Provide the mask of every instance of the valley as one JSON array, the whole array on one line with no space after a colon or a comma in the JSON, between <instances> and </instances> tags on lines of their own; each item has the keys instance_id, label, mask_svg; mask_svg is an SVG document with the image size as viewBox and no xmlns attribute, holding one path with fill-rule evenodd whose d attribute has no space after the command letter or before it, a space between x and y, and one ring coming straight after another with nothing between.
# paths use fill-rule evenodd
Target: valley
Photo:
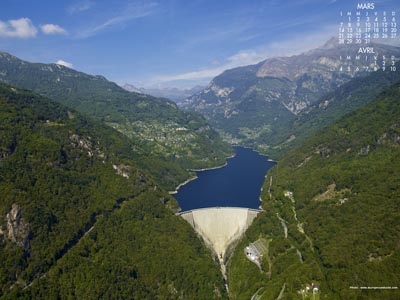
<instances>
[{"instance_id":1,"label":"valley","mask_svg":"<svg viewBox=\"0 0 400 300\"><path fill-rule=\"evenodd\" d=\"M139 164L146 160L149 164L141 164L152 174L170 174L163 177L161 184L172 189L188 176L186 169L210 167L222 164L225 157L229 156L232 152L228 144L224 143L217 134L200 114L180 111L173 101L127 91L102 76L94 76L86 74L55 64L39 64L23 61L7 53L0 52L0 68L3 70L0 75L0 81L17 87L31 90L87 115L94 119L110 125L130 138L134 144L133 150L137 155Z\"/></svg>"},{"instance_id":2,"label":"valley","mask_svg":"<svg viewBox=\"0 0 400 300\"><path fill-rule=\"evenodd\" d=\"M266 157L246 148L240 147L234 147L235 156L227 159L227 163L219 168L208 169L196 172L196 177L185 185L181 185L174 195L180 205L182 211L211 207L240 207L258 209L260 205L259 194L267 171L272 168L275 164Z\"/></svg>"},{"instance_id":3,"label":"valley","mask_svg":"<svg viewBox=\"0 0 400 300\"><path fill-rule=\"evenodd\" d=\"M6 0L0 18L0 300L144 299L167 300L400 300L400 46L397 31L399 5L393 1L360 4L344 1L294 1L289 5L276 1L114 1L78 1L48 3Z\"/></svg>"},{"instance_id":4,"label":"valley","mask_svg":"<svg viewBox=\"0 0 400 300\"><path fill-rule=\"evenodd\" d=\"M288 57L271 58L254 65L227 70L213 79L208 87L188 98L179 105L183 108L200 112L218 129L225 140L231 143L246 145L277 158L281 148L286 148L296 137L299 133L289 131L297 126L297 122L307 119L308 114L315 106L324 109L324 105L333 104L330 98L336 89L355 78L360 77L360 83L363 77L371 73L362 71L356 72L340 72L338 67L341 63L340 57L344 57L349 53L358 49L358 45L339 45L337 38L331 38L325 45L301 54ZM400 48L382 44L373 44L376 52L387 57L399 57ZM382 82L375 84L371 91L375 96L385 87L396 82L398 72L392 72L386 68L387 78L387 86ZM336 119L350 109L358 107L349 102L349 106L343 106L342 113L336 112ZM309 124L298 130L304 135L309 133ZM326 123L314 128L322 128Z\"/></svg>"}]
</instances>

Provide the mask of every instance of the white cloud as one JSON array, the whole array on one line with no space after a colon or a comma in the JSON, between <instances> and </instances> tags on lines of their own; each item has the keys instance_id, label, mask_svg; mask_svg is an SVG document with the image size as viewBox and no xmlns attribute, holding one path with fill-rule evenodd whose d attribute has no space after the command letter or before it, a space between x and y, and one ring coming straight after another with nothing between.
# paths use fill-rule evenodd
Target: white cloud
<instances>
[{"instance_id":1,"label":"white cloud","mask_svg":"<svg viewBox=\"0 0 400 300\"><path fill-rule=\"evenodd\" d=\"M227 57L224 63L217 67L206 68L201 70L177 74L173 74L156 76L152 81L155 82L165 82L181 80L192 80L211 79L226 70L242 66L255 64L268 58L281 56L288 56L301 53L315 48L324 44L330 37L335 36L337 29L335 26L325 28L320 32L309 34L305 34L297 38L290 38L277 42L268 43L255 49L242 50L231 56Z\"/></svg>"},{"instance_id":2,"label":"white cloud","mask_svg":"<svg viewBox=\"0 0 400 300\"><path fill-rule=\"evenodd\" d=\"M194 80L198 79L211 78L216 76L220 74L225 70L241 66L249 65L257 63L266 58L262 55L253 50L242 50L226 59L227 62L217 67L209 68L197 71L189 72L180 74L172 75L162 75L155 78L155 80L160 82L180 80Z\"/></svg>"},{"instance_id":3,"label":"white cloud","mask_svg":"<svg viewBox=\"0 0 400 300\"><path fill-rule=\"evenodd\" d=\"M153 13L154 9L158 4L154 2L147 3L137 3L128 7L128 8L124 9L122 13L109 19L104 22L100 24L86 29L81 31L77 36L79 38L85 38L93 36L110 29L114 27L121 26L125 25L127 22L132 20L145 17Z\"/></svg>"},{"instance_id":4,"label":"white cloud","mask_svg":"<svg viewBox=\"0 0 400 300\"><path fill-rule=\"evenodd\" d=\"M56 64L70 68L74 67L73 66L73 64L62 60L57 60L59 61L55 62Z\"/></svg>"},{"instance_id":5,"label":"white cloud","mask_svg":"<svg viewBox=\"0 0 400 300\"><path fill-rule=\"evenodd\" d=\"M43 24L45 25L41 25L40 27L43 33L49 35L63 34L67 34L66 30L59 26L60 25L50 24Z\"/></svg>"},{"instance_id":6,"label":"white cloud","mask_svg":"<svg viewBox=\"0 0 400 300\"><path fill-rule=\"evenodd\" d=\"M38 31L36 27L34 26L29 18L20 18L20 19L5 21L7 22L0 21L0 37L7 37L26 38L36 37Z\"/></svg>"},{"instance_id":7,"label":"white cloud","mask_svg":"<svg viewBox=\"0 0 400 300\"><path fill-rule=\"evenodd\" d=\"M90 9L94 4L93 1L80 1L70 6L66 9L69 14L77 14Z\"/></svg>"},{"instance_id":8,"label":"white cloud","mask_svg":"<svg viewBox=\"0 0 400 300\"><path fill-rule=\"evenodd\" d=\"M162 75L155 78L155 81L164 82L168 81L183 80L194 80L199 79L212 78L220 74L227 69L231 69L236 67L248 65L255 64L261 61L267 57L253 50L247 50L245 51L241 51L227 58L227 62L224 64L218 67L209 68L197 71L189 72L180 74L172 75Z\"/></svg>"},{"instance_id":9,"label":"white cloud","mask_svg":"<svg viewBox=\"0 0 400 300\"><path fill-rule=\"evenodd\" d=\"M180 80L190 80L207 78L211 78L221 73L226 69L222 65L222 67L213 68L190 72L180 74L172 75L164 75L158 76L154 78L156 82L162 82Z\"/></svg>"},{"instance_id":10,"label":"white cloud","mask_svg":"<svg viewBox=\"0 0 400 300\"><path fill-rule=\"evenodd\" d=\"M254 64L264 59L265 59L265 54L261 53L256 52L258 51L252 50L247 50L243 51L243 50L227 58L228 62L229 61L228 65L240 66Z\"/></svg>"}]
</instances>

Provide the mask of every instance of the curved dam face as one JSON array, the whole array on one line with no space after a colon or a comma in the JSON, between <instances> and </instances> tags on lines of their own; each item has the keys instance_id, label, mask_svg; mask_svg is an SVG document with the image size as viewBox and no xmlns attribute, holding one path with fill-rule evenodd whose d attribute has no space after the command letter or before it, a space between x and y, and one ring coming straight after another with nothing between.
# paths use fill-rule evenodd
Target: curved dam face
<instances>
[{"instance_id":1,"label":"curved dam face","mask_svg":"<svg viewBox=\"0 0 400 300\"><path fill-rule=\"evenodd\" d=\"M220 261L221 265L223 264L227 248L235 241L239 239L250 225L254 219L261 210L233 207L214 207L212 208L207 208L197 209L180 213L180 214L194 229L204 240L208 246L212 248Z\"/></svg>"}]
</instances>

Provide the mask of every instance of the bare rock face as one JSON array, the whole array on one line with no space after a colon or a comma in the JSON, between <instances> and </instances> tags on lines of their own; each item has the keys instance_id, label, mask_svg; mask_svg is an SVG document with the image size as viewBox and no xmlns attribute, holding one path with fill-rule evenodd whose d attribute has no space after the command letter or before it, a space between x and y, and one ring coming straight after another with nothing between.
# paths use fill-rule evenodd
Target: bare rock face
<instances>
[{"instance_id":1,"label":"bare rock face","mask_svg":"<svg viewBox=\"0 0 400 300\"><path fill-rule=\"evenodd\" d=\"M321 97L333 91L356 76L365 76L369 72L358 72L357 68L362 71L365 62L355 61L350 73L341 71L344 60L350 52L356 53L360 48L356 45L341 45L335 36L322 46L299 54L286 57L272 57L253 65L239 67L225 71L213 79L207 88L185 99L180 105L184 109L194 110L203 114L215 128L225 133L224 138L234 144L238 141L258 146L259 150L268 148L271 142L278 136L276 133L290 125L297 115L302 114L306 115L313 109L315 104L319 104ZM394 47L382 44L374 44L374 51L387 57L398 57L400 53L400 47ZM319 108L324 110L332 99L326 99Z\"/></svg>"},{"instance_id":2,"label":"bare rock face","mask_svg":"<svg viewBox=\"0 0 400 300\"><path fill-rule=\"evenodd\" d=\"M128 179L130 176L132 172L132 168L130 166L122 164L118 165L113 164L113 169L117 171L117 175L119 175L123 177Z\"/></svg>"},{"instance_id":3,"label":"bare rock face","mask_svg":"<svg viewBox=\"0 0 400 300\"><path fill-rule=\"evenodd\" d=\"M69 138L73 147L81 150L84 152L88 151L87 152L88 157L92 157L95 155L100 158L102 158L104 163L107 159L107 158L103 152L100 149L99 141L92 141L91 137L86 137L75 134L72 134Z\"/></svg>"},{"instance_id":4,"label":"bare rock face","mask_svg":"<svg viewBox=\"0 0 400 300\"><path fill-rule=\"evenodd\" d=\"M29 225L22 217L22 210L19 205L14 203L12 206L11 211L6 215L7 223L7 229L6 234L9 240L17 245L21 247L28 248L29 244L28 233L29 235Z\"/></svg>"},{"instance_id":5,"label":"bare rock face","mask_svg":"<svg viewBox=\"0 0 400 300\"><path fill-rule=\"evenodd\" d=\"M83 150L87 150L88 152L89 157L92 157L94 149L93 144L88 138L83 137L76 134L72 134L70 137L70 139L74 148L79 148Z\"/></svg>"}]
</instances>

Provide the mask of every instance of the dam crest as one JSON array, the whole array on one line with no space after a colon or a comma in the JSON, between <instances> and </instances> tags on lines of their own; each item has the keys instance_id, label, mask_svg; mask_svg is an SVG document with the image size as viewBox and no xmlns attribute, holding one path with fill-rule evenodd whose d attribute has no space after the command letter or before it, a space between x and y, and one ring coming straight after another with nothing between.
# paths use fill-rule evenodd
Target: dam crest
<instances>
[{"instance_id":1,"label":"dam crest","mask_svg":"<svg viewBox=\"0 0 400 300\"><path fill-rule=\"evenodd\" d=\"M223 274L225 273L225 260L228 248L241 238L244 233L251 224L255 218L262 210L238 207L212 207L208 208L202 208L181 212L177 214L186 220L202 238L206 244L214 253L217 256L220 263Z\"/></svg>"}]
</instances>

